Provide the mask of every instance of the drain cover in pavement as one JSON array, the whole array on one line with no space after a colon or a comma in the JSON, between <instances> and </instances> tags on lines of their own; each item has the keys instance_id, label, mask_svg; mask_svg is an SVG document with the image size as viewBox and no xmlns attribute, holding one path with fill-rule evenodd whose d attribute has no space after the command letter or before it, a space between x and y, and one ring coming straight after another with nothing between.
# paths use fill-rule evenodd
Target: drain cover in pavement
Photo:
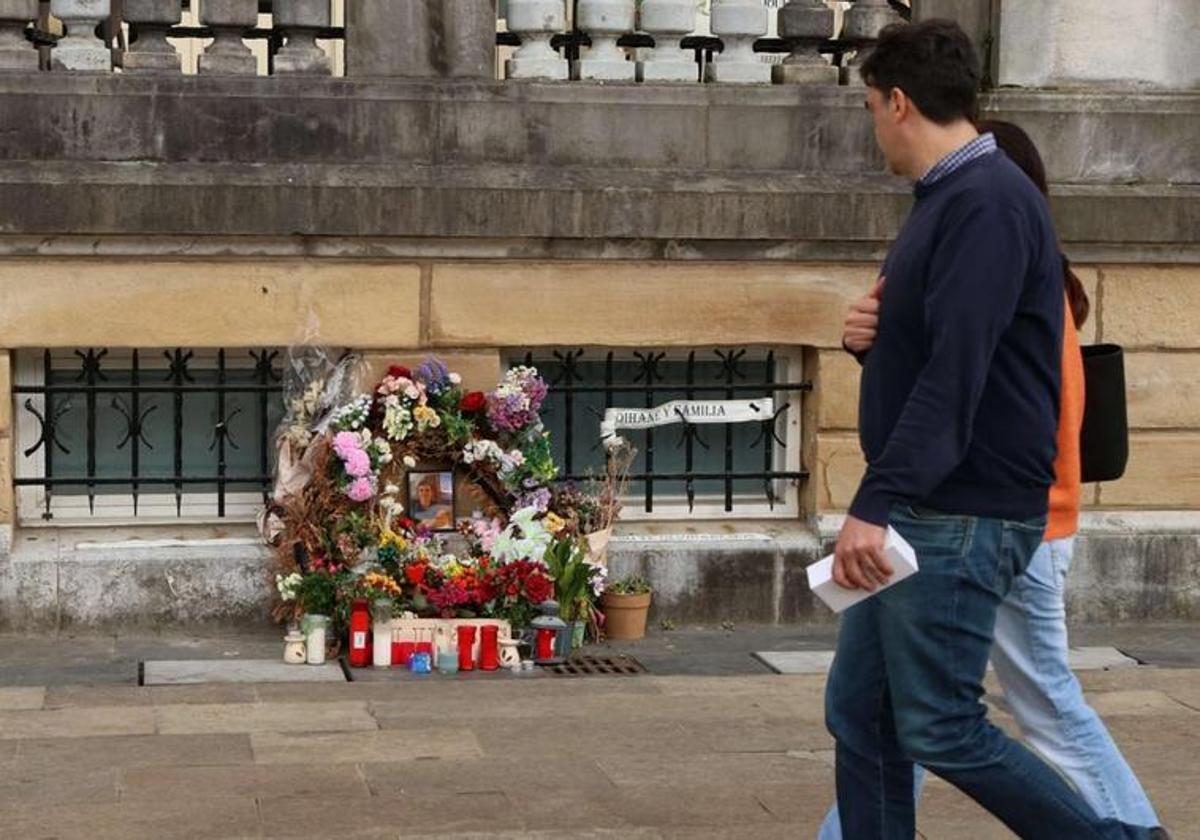
<instances>
[{"instance_id":1,"label":"drain cover in pavement","mask_svg":"<svg viewBox=\"0 0 1200 840\"><path fill-rule=\"evenodd\" d=\"M217 683L345 682L346 678L339 664L333 661L319 666L301 665L291 665L275 660L179 660L175 661L145 661L141 668L141 684L148 686Z\"/></svg>"},{"instance_id":2,"label":"drain cover in pavement","mask_svg":"<svg viewBox=\"0 0 1200 840\"><path fill-rule=\"evenodd\" d=\"M629 676L647 673L645 667L634 658L627 656L597 656L584 654L576 656L564 663L543 667L545 672L558 676L591 676L598 675Z\"/></svg>"}]
</instances>

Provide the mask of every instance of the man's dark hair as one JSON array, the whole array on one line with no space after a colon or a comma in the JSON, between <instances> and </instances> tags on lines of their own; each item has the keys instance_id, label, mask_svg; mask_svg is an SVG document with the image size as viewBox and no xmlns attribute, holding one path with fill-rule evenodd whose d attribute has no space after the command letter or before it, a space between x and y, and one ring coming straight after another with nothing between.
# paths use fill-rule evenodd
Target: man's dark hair
<instances>
[{"instance_id":1,"label":"man's dark hair","mask_svg":"<svg viewBox=\"0 0 1200 840\"><path fill-rule=\"evenodd\" d=\"M980 63L975 49L966 33L952 20L931 19L915 24L893 24L881 30L877 44L862 63L860 73L865 83L886 93L897 87L909 97L924 116L936 123L945 125L958 119L974 119L976 112L977 93L980 82Z\"/></svg>"}]
</instances>

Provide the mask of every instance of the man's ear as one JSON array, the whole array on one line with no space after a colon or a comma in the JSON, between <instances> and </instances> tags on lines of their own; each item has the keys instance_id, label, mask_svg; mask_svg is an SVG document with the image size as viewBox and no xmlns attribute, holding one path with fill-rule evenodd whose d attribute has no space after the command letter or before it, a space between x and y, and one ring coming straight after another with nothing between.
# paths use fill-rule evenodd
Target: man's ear
<instances>
[{"instance_id":1,"label":"man's ear","mask_svg":"<svg viewBox=\"0 0 1200 840\"><path fill-rule=\"evenodd\" d=\"M913 106L911 101L907 95L898 87L893 87L889 92L887 106L892 117L895 122L900 122L904 120L911 114Z\"/></svg>"}]
</instances>

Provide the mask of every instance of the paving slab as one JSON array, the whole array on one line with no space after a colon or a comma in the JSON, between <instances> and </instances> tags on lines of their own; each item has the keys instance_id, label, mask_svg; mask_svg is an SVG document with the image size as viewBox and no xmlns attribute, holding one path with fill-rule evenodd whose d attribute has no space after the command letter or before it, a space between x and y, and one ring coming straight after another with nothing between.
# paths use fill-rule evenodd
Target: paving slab
<instances>
[{"instance_id":1,"label":"paving slab","mask_svg":"<svg viewBox=\"0 0 1200 840\"><path fill-rule=\"evenodd\" d=\"M156 706L152 710L159 732L163 734L229 733L250 732L342 732L378 729L377 723L368 712L365 702L346 701L323 703L197 704L186 706Z\"/></svg>"},{"instance_id":2,"label":"paving slab","mask_svg":"<svg viewBox=\"0 0 1200 840\"><path fill-rule=\"evenodd\" d=\"M149 807L161 800L189 796L198 791L209 797L252 796L256 798L293 796L326 797L349 801L369 799L371 792L358 769L350 765L300 765L268 766L252 764L131 768L120 771L121 800L145 803Z\"/></svg>"},{"instance_id":3,"label":"paving slab","mask_svg":"<svg viewBox=\"0 0 1200 840\"><path fill-rule=\"evenodd\" d=\"M1104 718L1129 715L1144 716L1192 716L1200 727L1200 713L1193 709L1173 699L1165 692L1154 690L1124 690L1090 693L1085 694L1088 702L1096 712Z\"/></svg>"},{"instance_id":4,"label":"paving slab","mask_svg":"<svg viewBox=\"0 0 1200 840\"><path fill-rule=\"evenodd\" d=\"M590 720L557 720L552 717L531 719L534 731L508 720L494 721L485 719L475 722L473 728L485 753L494 756L516 756L533 763L546 754L548 744L553 744L556 754L591 756L615 753L651 753L673 755L682 759L704 751L704 744L682 722L667 720L628 720L615 716L611 718L596 717Z\"/></svg>"},{"instance_id":5,"label":"paving slab","mask_svg":"<svg viewBox=\"0 0 1200 840\"><path fill-rule=\"evenodd\" d=\"M984 809L951 785L946 785L925 791L917 811L917 829L926 840L1011 840L1017 840L1017 836Z\"/></svg>"},{"instance_id":6,"label":"paving slab","mask_svg":"<svg viewBox=\"0 0 1200 840\"><path fill-rule=\"evenodd\" d=\"M743 837L758 837L760 824L776 822L775 817L745 788L732 789L726 784L719 784L711 777L704 785L641 784L624 789L616 799L614 808L634 825L661 827L723 827L740 828Z\"/></svg>"},{"instance_id":7,"label":"paving slab","mask_svg":"<svg viewBox=\"0 0 1200 840\"><path fill-rule=\"evenodd\" d=\"M818 650L816 651L757 651L753 655L778 674L827 674L834 657L834 650Z\"/></svg>"},{"instance_id":8,"label":"paving slab","mask_svg":"<svg viewBox=\"0 0 1200 840\"><path fill-rule=\"evenodd\" d=\"M597 762L608 777L619 787L640 788L648 786L671 786L681 791L690 787L700 787L716 779L724 779L728 788L752 788L787 781L801 782L805 780L819 782L827 778L828 772L824 764L796 754L775 753L703 754L688 756L685 762L669 754L645 752L634 752L629 754L611 753L597 757Z\"/></svg>"},{"instance_id":9,"label":"paving slab","mask_svg":"<svg viewBox=\"0 0 1200 840\"><path fill-rule=\"evenodd\" d=\"M1105 670L1117 668L1139 667L1138 660L1126 655L1116 648L1111 646L1083 646L1070 648L1068 652L1068 660L1070 668L1075 671L1096 670Z\"/></svg>"},{"instance_id":10,"label":"paving slab","mask_svg":"<svg viewBox=\"0 0 1200 840\"><path fill-rule=\"evenodd\" d=\"M395 837L409 837L409 832L428 831L449 832L506 830L516 830L524 827L521 818L505 795L496 791L470 794L395 798L376 797L359 808L330 807L329 801L316 798L267 798L260 801L263 837L305 837L323 833L339 837L379 836L379 829L390 830Z\"/></svg>"},{"instance_id":11,"label":"paving slab","mask_svg":"<svg viewBox=\"0 0 1200 840\"><path fill-rule=\"evenodd\" d=\"M9 813L58 805L65 802L80 803L116 803L118 799L118 771L112 768L81 770L69 766L49 767L29 766L20 761L0 778L0 813Z\"/></svg>"},{"instance_id":12,"label":"paving slab","mask_svg":"<svg viewBox=\"0 0 1200 840\"><path fill-rule=\"evenodd\" d=\"M42 807L20 812L4 822L4 837L64 840L237 840L259 836L257 807L253 799L246 797L220 799L205 797L202 791L195 791L190 797L159 802L154 808L146 808L143 803L98 804L82 802Z\"/></svg>"},{"instance_id":13,"label":"paving slab","mask_svg":"<svg viewBox=\"0 0 1200 840\"><path fill-rule=\"evenodd\" d=\"M35 687L14 687L0 688L0 711L27 710L34 710L43 708L47 690L43 687L37 686Z\"/></svg>"},{"instance_id":14,"label":"paving slab","mask_svg":"<svg viewBox=\"0 0 1200 840\"><path fill-rule=\"evenodd\" d=\"M159 735L71 738L40 738L16 742L20 764L27 767L90 770L95 769L186 765L191 766L251 763L253 759L249 736L245 735Z\"/></svg>"},{"instance_id":15,"label":"paving slab","mask_svg":"<svg viewBox=\"0 0 1200 840\"><path fill-rule=\"evenodd\" d=\"M475 734L459 727L441 730L404 730L340 733L285 733L273 732L255 733L251 737L254 760L260 764L327 763L331 764L409 761L443 758L472 758L483 754Z\"/></svg>"},{"instance_id":16,"label":"paving slab","mask_svg":"<svg viewBox=\"0 0 1200 840\"><path fill-rule=\"evenodd\" d=\"M124 708L92 707L84 709L58 709L0 712L0 739L21 739L51 737L58 738L76 738L93 736L154 734L155 722L151 710L142 708Z\"/></svg>"},{"instance_id":17,"label":"paving slab","mask_svg":"<svg viewBox=\"0 0 1200 840\"><path fill-rule=\"evenodd\" d=\"M192 685L147 687L132 685L52 686L45 690L45 708L63 708L97 706L138 706L227 703L246 703L257 702L259 698L257 688L252 685Z\"/></svg>"},{"instance_id":18,"label":"paving slab","mask_svg":"<svg viewBox=\"0 0 1200 840\"><path fill-rule=\"evenodd\" d=\"M485 756L475 758L443 758L360 764L359 768L373 796L391 796L502 791L514 799L527 792L543 793L542 789L529 780L530 761L513 756ZM539 777L554 779L553 792L568 791L575 795L617 790L615 786L593 759L582 755L561 755L539 757L536 766Z\"/></svg>"},{"instance_id":19,"label":"paving slab","mask_svg":"<svg viewBox=\"0 0 1200 840\"><path fill-rule=\"evenodd\" d=\"M806 650L802 651L756 651L753 655L778 674L827 674L834 657L834 650ZM1100 670L1139 666L1139 661L1110 646L1086 646L1069 649L1068 654L1069 665L1074 670Z\"/></svg>"},{"instance_id":20,"label":"paving slab","mask_svg":"<svg viewBox=\"0 0 1200 840\"><path fill-rule=\"evenodd\" d=\"M302 683L347 682L340 664L332 662L321 665L291 665L275 660L230 659L226 660L151 660L144 663L143 684L147 686L170 686L218 683Z\"/></svg>"}]
</instances>

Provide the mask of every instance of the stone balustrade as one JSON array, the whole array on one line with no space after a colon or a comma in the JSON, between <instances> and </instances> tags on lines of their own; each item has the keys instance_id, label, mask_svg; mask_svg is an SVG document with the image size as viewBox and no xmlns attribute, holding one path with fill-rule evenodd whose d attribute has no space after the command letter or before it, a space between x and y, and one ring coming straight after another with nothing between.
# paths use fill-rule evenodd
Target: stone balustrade
<instances>
[{"instance_id":1,"label":"stone balustrade","mask_svg":"<svg viewBox=\"0 0 1200 840\"><path fill-rule=\"evenodd\" d=\"M840 77L837 64L821 53L840 56L867 48L878 30L899 17L884 0L707 0L703 4L691 0L579 0L575 5L563 0L507 0L503 17L508 32L520 46L504 64L506 78L514 80L677 83L838 85ZM846 17L853 23L854 39L842 42L835 39L835 9L849 7ZM570 19L572 5L578 17ZM880 14L879 3L889 14Z\"/></svg>"},{"instance_id":2,"label":"stone balustrade","mask_svg":"<svg viewBox=\"0 0 1200 840\"><path fill-rule=\"evenodd\" d=\"M260 14L260 0L192 0L185 18L182 0L124 0L116 5L110 0L49 0L49 19L37 0L0 0L0 72L36 72L41 66L54 72L177 75L189 72L217 76L294 75L338 76L331 58L334 48L323 48L317 39L333 44L344 38L344 29L334 26L334 9L341 10L344 0L272 0L270 16ZM40 62L36 43L50 44L50 62ZM113 33L108 41L100 33Z\"/></svg>"},{"instance_id":3,"label":"stone balustrade","mask_svg":"<svg viewBox=\"0 0 1200 840\"><path fill-rule=\"evenodd\" d=\"M499 8L486 0L407 0L402 8L337 0L272 0L269 16L262 15L259 0L192 0L185 12L181 0L51 0L43 3L40 22L38 0L0 0L0 72L32 72L39 68L38 50L31 41L50 44L39 65L56 72L226 76L281 75L341 75L317 39L346 39L346 76L454 78L665 84L838 84L840 57L859 48L894 15L886 0L505 0ZM834 6L843 9L853 40L836 41ZM336 28L335 14L345 7L346 28ZM497 62L497 44L506 45L507 61ZM54 19L49 28L46 5Z\"/></svg>"}]
</instances>

